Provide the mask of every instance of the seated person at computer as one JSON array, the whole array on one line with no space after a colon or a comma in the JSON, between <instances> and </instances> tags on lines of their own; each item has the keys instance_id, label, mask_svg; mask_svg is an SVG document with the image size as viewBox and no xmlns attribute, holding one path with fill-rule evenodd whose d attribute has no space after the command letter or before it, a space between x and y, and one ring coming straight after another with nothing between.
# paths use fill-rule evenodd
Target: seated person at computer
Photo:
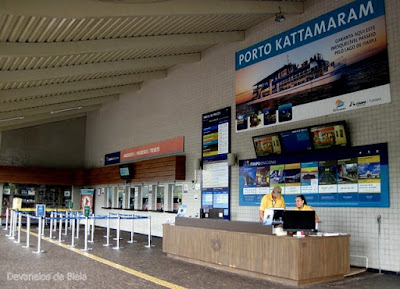
<instances>
[{"instance_id":1,"label":"seated person at computer","mask_svg":"<svg viewBox=\"0 0 400 289\"><path fill-rule=\"evenodd\" d=\"M307 205L307 202L304 196L305 195L298 195L295 200L296 207L296 211L297 210L314 211L314 209L310 206ZM319 219L316 213L315 214L315 222L318 223L319 221Z\"/></svg>"},{"instance_id":2,"label":"seated person at computer","mask_svg":"<svg viewBox=\"0 0 400 289\"><path fill-rule=\"evenodd\" d=\"M279 187L274 187L271 193L267 194L262 198L261 203L259 209L259 216L262 223L264 220L264 213L265 209L270 208L286 208L284 199L281 194L282 189Z\"/></svg>"}]
</instances>

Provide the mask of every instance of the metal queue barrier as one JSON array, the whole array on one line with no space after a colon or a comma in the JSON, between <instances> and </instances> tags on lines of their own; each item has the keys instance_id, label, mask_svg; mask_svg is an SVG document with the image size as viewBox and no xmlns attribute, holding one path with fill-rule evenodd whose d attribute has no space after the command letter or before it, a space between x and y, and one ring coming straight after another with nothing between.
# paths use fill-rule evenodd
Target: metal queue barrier
<instances>
[{"instance_id":1,"label":"metal queue barrier","mask_svg":"<svg viewBox=\"0 0 400 289\"><path fill-rule=\"evenodd\" d=\"M68 235L68 228L71 232L71 247L75 247L75 238L79 238L79 233L80 221L84 219L84 230L85 238L83 251L88 251L93 249L88 247L88 242L94 243L95 223L96 219L107 219L107 243L103 246L112 246L109 242L110 234L110 229L115 229L117 244L112 248L118 250L123 248L120 245L120 225L122 220L130 220L131 224L130 235L130 239L127 243L134 243L134 220L141 219L148 219L148 244L144 247L149 248L155 246L151 244L151 216L141 216L130 214L109 213L108 215L91 215L88 217L84 217L81 211L76 211L63 212L55 211L50 211L50 217L39 217L29 214L36 210L26 210L22 211L16 210L9 210L7 207L6 218L6 226L3 230L10 231L6 236L11 239L16 243L21 243L22 218L26 218L26 244L24 248L31 247L30 243L31 227L31 220L37 220L38 224L37 242L37 250L32 253L40 253L44 252L41 248L41 241L44 236L44 229L49 220L49 237L46 239L54 239L53 232L57 230L57 223L59 223L58 230L58 242L65 242L62 239L62 231L64 230L64 235ZM111 227L111 220L116 220L116 228ZM91 235L91 241L88 240L88 235ZM17 233L17 240L14 239ZM9 223L9 229L6 227ZM75 234L76 227L76 236Z\"/></svg>"}]
</instances>

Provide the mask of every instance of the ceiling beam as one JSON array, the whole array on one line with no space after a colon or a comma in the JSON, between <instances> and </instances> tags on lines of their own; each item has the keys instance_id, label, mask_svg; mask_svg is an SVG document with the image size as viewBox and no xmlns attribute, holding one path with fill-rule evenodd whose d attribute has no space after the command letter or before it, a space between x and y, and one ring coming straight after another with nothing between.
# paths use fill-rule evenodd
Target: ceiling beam
<instances>
[{"instance_id":1,"label":"ceiling beam","mask_svg":"<svg viewBox=\"0 0 400 289\"><path fill-rule=\"evenodd\" d=\"M12 125L4 126L3 127L0 123L0 132L12 130L25 128L40 125L51 123L55 122L60 121L77 118L86 116L86 113L81 113L77 115L75 115L67 116L55 118L47 118L42 120L32 121L27 121L20 123L16 123Z\"/></svg>"},{"instance_id":2,"label":"ceiling beam","mask_svg":"<svg viewBox=\"0 0 400 289\"><path fill-rule=\"evenodd\" d=\"M100 63L95 63L61 67L27 70L0 71L0 78L2 82L25 81L23 82L57 78L78 76L82 75L95 74L100 72L105 73L122 71L145 70L149 71L154 70L161 70L167 67L171 67L179 64L190 63L200 61L200 53L192 53L183 55L155 57L129 60L125 60Z\"/></svg>"},{"instance_id":3,"label":"ceiling beam","mask_svg":"<svg viewBox=\"0 0 400 289\"><path fill-rule=\"evenodd\" d=\"M102 88L113 87L130 84L143 82L148 80L164 78L168 75L166 71L154 71L156 72L140 73L113 77L79 81L55 84L33 87L23 88L4 90L0 90L0 102L5 101L16 100L22 98L43 95L48 95L58 93Z\"/></svg>"},{"instance_id":4,"label":"ceiling beam","mask_svg":"<svg viewBox=\"0 0 400 289\"><path fill-rule=\"evenodd\" d=\"M5 90L0 90L0 102L12 101L17 100L24 98L24 99L35 96L48 95L60 93L65 93L69 92L104 88L108 88L112 87L118 89L129 88L129 86L132 90L136 90L140 88L140 85L135 80L135 75L128 75L126 76L116 77L108 79L109 78L103 78L91 80L79 81L34 87L13 89ZM161 78L165 74L162 72L160 73L155 73L153 78L143 79L142 78L141 82L151 79ZM141 79L140 76L136 79ZM133 85L130 83L137 83ZM150 76L151 72L147 75ZM136 74L138 76L141 74Z\"/></svg>"},{"instance_id":5,"label":"ceiling beam","mask_svg":"<svg viewBox=\"0 0 400 289\"><path fill-rule=\"evenodd\" d=\"M26 43L4 42L0 43L0 57L38 57L81 54L98 53L102 53L114 51L121 51L145 49L169 47L177 47L199 45L213 45L221 43L240 41L244 40L245 36L244 32L238 31L236 32L226 32L204 33L177 35L149 36L145 37L93 40L70 42L34 43Z\"/></svg>"},{"instance_id":6,"label":"ceiling beam","mask_svg":"<svg viewBox=\"0 0 400 289\"><path fill-rule=\"evenodd\" d=\"M25 117L30 115L34 115L47 113L49 114L53 111L61 110L79 107L82 107L82 109L87 106L91 106L106 103L112 102L118 100L118 95L110 95L112 96L107 96L82 100L69 102L55 104L46 106L36 107L25 109L18 110L7 112L0 112L0 122L2 122L6 119L17 117Z\"/></svg>"},{"instance_id":7,"label":"ceiling beam","mask_svg":"<svg viewBox=\"0 0 400 289\"><path fill-rule=\"evenodd\" d=\"M279 12L279 6L282 12L287 14L291 13L300 14L304 13L304 7L303 2L281 1L264 1L254 0L250 1L230 0L204 0L200 1L196 0L173 0L158 2L150 2L146 3L142 0L141 3L117 1L70 0L66 1L52 0L0 0L0 13L24 16L48 17L71 18L114 17L166 16L220 15L235 14L274 14Z\"/></svg>"},{"instance_id":8,"label":"ceiling beam","mask_svg":"<svg viewBox=\"0 0 400 289\"><path fill-rule=\"evenodd\" d=\"M28 116L23 119L7 122L0 122L0 131L4 131L16 129L33 126L60 121L77 118L84 117L87 115L87 112L95 111L101 108L101 104L92 106L85 107L80 110L72 111L67 111L59 115L53 115L48 113L36 115Z\"/></svg>"},{"instance_id":9,"label":"ceiling beam","mask_svg":"<svg viewBox=\"0 0 400 289\"><path fill-rule=\"evenodd\" d=\"M0 112L4 112L16 110L25 109L33 107L44 106L74 101L95 98L112 95L113 94L120 94L128 92L134 92L140 90L140 85L136 84L137 85L130 85L108 88L91 90L82 92L71 93L52 96L42 97L37 98L25 99L10 102L2 103L0 107Z\"/></svg>"}]
</instances>

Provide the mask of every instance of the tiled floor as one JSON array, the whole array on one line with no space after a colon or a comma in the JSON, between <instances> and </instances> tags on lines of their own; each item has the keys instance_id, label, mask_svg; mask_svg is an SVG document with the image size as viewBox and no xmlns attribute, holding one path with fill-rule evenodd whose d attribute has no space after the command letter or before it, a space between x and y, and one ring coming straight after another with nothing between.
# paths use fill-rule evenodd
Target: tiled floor
<instances>
[{"instance_id":1,"label":"tiled floor","mask_svg":"<svg viewBox=\"0 0 400 289\"><path fill-rule=\"evenodd\" d=\"M122 239L120 243L123 249L116 250L111 247L104 247L105 239L105 229L97 228L95 232L95 242L88 245L94 249L86 254L79 249L84 248L83 230L80 231L80 238L76 240L76 251L66 248L71 242L71 236L61 236L66 240L61 247L54 242L58 240L58 231L53 242L42 240L41 247L46 252L39 254L31 253L37 250L37 240L36 236L31 236L31 248L22 248L26 243L26 235L23 231L21 238L21 244L17 244L6 236L7 232L0 226L0 288L227 288L231 289L240 288L293 288L293 287L258 279L247 277L183 262L169 258L162 251L162 240L158 238L152 238L153 248L146 248L147 242L147 236L135 234L135 239L139 242L131 244L125 242L131 238L128 232L121 232ZM354 288L400 288L400 277L392 275L367 273L350 276L342 280L316 285L304 286L301 288ZM45 236L50 236L47 228ZM111 232L115 238L115 231ZM116 241L112 240L114 247Z\"/></svg>"}]
</instances>

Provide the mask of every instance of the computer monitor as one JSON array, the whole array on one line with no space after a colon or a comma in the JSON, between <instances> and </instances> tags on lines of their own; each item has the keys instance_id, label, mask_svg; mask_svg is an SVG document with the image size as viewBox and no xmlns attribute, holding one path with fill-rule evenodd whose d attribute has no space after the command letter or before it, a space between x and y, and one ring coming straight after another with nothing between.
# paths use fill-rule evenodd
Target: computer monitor
<instances>
[{"instance_id":1,"label":"computer monitor","mask_svg":"<svg viewBox=\"0 0 400 289\"><path fill-rule=\"evenodd\" d=\"M264 218L263 225L276 225L281 224L283 223L284 209L285 208L266 208L264 212Z\"/></svg>"},{"instance_id":2,"label":"computer monitor","mask_svg":"<svg viewBox=\"0 0 400 289\"><path fill-rule=\"evenodd\" d=\"M214 219L224 219L224 209L222 208L212 208L210 209L209 210L209 218Z\"/></svg>"},{"instance_id":3,"label":"computer monitor","mask_svg":"<svg viewBox=\"0 0 400 289\"><path fill-rule=\"evenodd\" d=\"M316 231L315 215L315 211L310 211L290 210L286 210L283 217L283 230L286 231L292 232L301 231Z\"/></svg>"}]
</instances>

